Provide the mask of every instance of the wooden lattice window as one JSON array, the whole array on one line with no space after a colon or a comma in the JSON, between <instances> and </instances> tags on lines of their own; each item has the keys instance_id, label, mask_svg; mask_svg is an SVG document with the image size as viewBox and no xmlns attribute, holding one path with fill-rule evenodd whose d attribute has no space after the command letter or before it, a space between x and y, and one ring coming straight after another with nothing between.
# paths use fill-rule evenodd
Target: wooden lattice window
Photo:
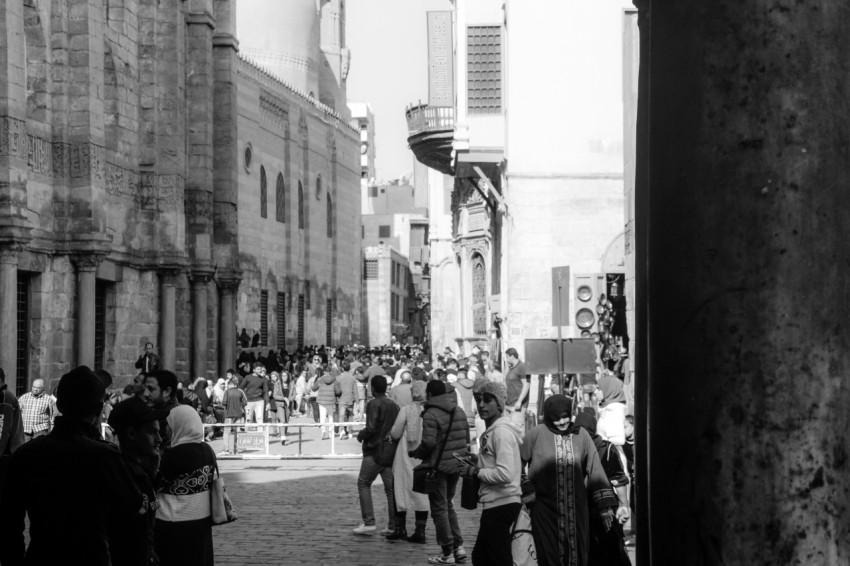
<instances>
[{"instance_id":1,"label":"wooden lattice window","mask_svg":"<svg viewBox=\"0 0 850 566\"><path fill-rule=\"evenodd\" d=\"M475 335L486 335L487 331L487 292L486 283L487 279L486 268L483 259L479 254L475 254L472 259L472 297L473 331Z\"/></svg>"},{"instance_id":2,"label":"wooden lattice window","mask_svg":"<svg viewBox=\"0 0 850 566\"><path fill-rule=\"evenodd\" d=\"M501 112L502 106L501 64L502 57L501 26L468 26L467 31L467 70L468 114L497 114Z\"/></svg>"}]
</instances>

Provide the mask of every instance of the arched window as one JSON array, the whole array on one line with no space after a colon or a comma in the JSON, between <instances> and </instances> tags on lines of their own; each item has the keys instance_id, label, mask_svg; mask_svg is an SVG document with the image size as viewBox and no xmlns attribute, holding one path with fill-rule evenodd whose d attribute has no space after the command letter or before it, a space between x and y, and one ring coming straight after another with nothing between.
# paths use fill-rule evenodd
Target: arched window
<instances>
[{"instance_id":1,"label":"arched window","mask_svg":"<svg viewBox=\"0 0 850 566\"><path fill-rule=\"evenodd\" d=\"M286 195L284 179L282 173L279 173L276 184L276 221L284 223L286 222Z\"/></svg>"},{"instance_id":2,"label":"arched window","mask_svg":"<svg viewBox=\"0 0 850 566\"><path fill-rule=\"evenodd\" d=\"M262 218L267 218L267 179L265 170L263 166L261 166L260 171L260 214Z\"/></svg>"},{"instance_id":3,"label":"arched window","mask_svg":"<svg viewBox=\"0 0 850 566\"><path fill-rule=\"evenodd\" d=\"M298 229L304 229L305 227L304 195L303 188L301 181L299 181L298 186Z\"/></svg>"},{"instance_id":4,"label":"arched window","mask_svg":"<svg viewBox=\"0 0 850 566\"><path fill-rule=\"evenodd\" d=\"M472 275L472 299L473 331L475 335L486 335L487 331L487 291L486 286L487 276L484 261L481 255L477 253L473 255L471 263Z\"/></svg>"},{"instance_id":5,"label":"arched window","mask_svg":"<svg viewBox=\"0 0 850 566\"><path fill-rule=\"evenodd\" d=\"M327 202L327 237L331 239L334 235L334 212L332 200L330 194L328 193L326 198Z\"/></svg>"},{"instance_id":6,"label":"arched window","mask_svg":"<svg viewBox=\"0 0 850 566\"><path fill-rule=\"evenodd\" d=\"M315 195L317 200L321 200L322 188L322 181L321 174L318 174L316 178L316 184L315 188L316 192Z\"/></svg>"}]
</instances>

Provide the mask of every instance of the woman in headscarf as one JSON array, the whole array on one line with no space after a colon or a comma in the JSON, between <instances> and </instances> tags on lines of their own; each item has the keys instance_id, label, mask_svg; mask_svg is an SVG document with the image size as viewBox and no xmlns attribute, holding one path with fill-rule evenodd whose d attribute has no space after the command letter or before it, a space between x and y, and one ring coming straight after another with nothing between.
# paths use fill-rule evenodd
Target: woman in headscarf
<instances>
[{"instance_id":1,"label":"woman in headscarf","mask_svg":"<svg viewBox=\"0 0 850 566\"><path fill-rule=\"evenodd\" d=\"M587 431L571 423L572 401L563 395L554 395L545 401L543 409L544 423L530 430L524 438L520 452L522 460L528 467L528 477L535 490L535 501L530 508L533 534L539 566L587 566L589 557L590 531L590 516L600 517L606 531L610 528L617 505L617 498L606 476L593 441Z\"/></svg>"},{"instance_id":2,"label":"woman in headscarf","mask_svg":"<svg viewBox=\"0 0 850 566\"><path fill-rule=\"evenodd\" d=\"M393 439L399 441L393 464L394 489L396 508L396 531L386 534L389 540L405 539L410 542L423 544L426 542L425 533L430 507L428 495L419 493L413 491L413 470L422 460L410 457L408 453L419 446L422 435L422 421L421 416L426 398L426 382L416 380L411 387L412 402L401 408L390 433ZM415 511L415 532L408 538L406 528L406 516L409 509Z\"/></svg>"},{"instance_id":3,"label":"woman in headscarf","mask_svg":"<svg viewBox=\"0 0 850 566\"><path fill-rule=\"evenodd\" d=\"M629 480L621 461L617 447L597 434L597 421L595 412L587 407L576 417L575 424L586 430L594 442L604 470L609 481L614 488L620 503L616 511L616 518L610 529L606 531L600 518L591 518L590 525L591 534L589 566L632 566L625 548L623 525L629 518L628 495L627 488Z\"/></svg>"},{"instance_id":4,"label":"woman in headscarf","mask_svg":"<svg viewBox=\"0 0 850 566\"><path fill-rule=\"evenodd\" d=\"M214 452L204 441L204 431L200 416L191 406L181 405L171 410L167 422L172 432L171 447L162 454L157 483L157 498L160 504L157 514L155 535L156 551L161 561L161 566L214 566L214 561L210 509L210 489L216 467L216 458Z\"/></svg>"}]
</instances>

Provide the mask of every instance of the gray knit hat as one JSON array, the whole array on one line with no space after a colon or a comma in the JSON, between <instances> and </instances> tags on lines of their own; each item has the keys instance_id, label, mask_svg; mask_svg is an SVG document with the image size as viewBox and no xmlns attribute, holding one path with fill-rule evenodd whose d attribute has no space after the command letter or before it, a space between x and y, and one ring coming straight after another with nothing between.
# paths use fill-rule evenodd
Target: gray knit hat
<instances>
[{"instance_id":1,"label":"gray knit hat","mask_svg":"<svg viewBox=\"0 0 850 566\"><path fill-rule=\"evenodd\" d=\"M488 394L488 393L494 396L499 404L500 410L504 411L506 406L507 392L505 384L500 382L488 381L482 385L478 391L481 395Z\"/></svg>"}]
</instances>

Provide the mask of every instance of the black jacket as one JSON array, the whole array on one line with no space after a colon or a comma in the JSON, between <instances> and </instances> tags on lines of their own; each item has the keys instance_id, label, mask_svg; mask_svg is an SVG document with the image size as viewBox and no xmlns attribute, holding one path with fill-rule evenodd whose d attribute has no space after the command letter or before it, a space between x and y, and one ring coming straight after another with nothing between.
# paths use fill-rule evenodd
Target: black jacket
<instances>
[{"instance_id":1,"label":"black jacket","mask_svg":"<svg viewBox=\"0 0 850 566\"><path fill-rule=\"evenodd\" d=\"M455 451L465 453L470 440L469 429L466 415L461 407L457 407L457 394L453 391L432 398L426 402L422 416L423 422L422 439L420 444L414 452L413 456L433 465L437 464L440 472L447 474L458 474L459 463L451 454ZM448 434L444 450L439 463L433 462L442 444L443 437Z\"/></svg>"},{"instance_id":2,"label":"black jacket","mask_svg":"<svg viewBox=\"0 0 850 566\"><path fill-rule=\"evenodd\" d=\"M364 428L358 434L357 439L362 442L363 455L374 455L378 442L388 434L392 428L398 414L400 410L398 405L393 401L385 396L381 396L373 399L366 405L366 423Z\"/></svg>"},{"instance_id":3,"label":"black jacket","mask_svg":"<svg viewBox=\"0 0 850 566\"><path fill-rule=\"evenodd\" d=\"M90 424L57 416L54 428L48 435L34 439L20 448L12 457L0 505L0 562L4 566L28 564L84 564L92 566L107 566L111 564L109 533L109 524L127 524L144 511L143 500L130 475L117 448L99 438L99 430ZM29 518L30 547L25 547L24 531L27 514Z\"/></svg>"}]
</instances>

